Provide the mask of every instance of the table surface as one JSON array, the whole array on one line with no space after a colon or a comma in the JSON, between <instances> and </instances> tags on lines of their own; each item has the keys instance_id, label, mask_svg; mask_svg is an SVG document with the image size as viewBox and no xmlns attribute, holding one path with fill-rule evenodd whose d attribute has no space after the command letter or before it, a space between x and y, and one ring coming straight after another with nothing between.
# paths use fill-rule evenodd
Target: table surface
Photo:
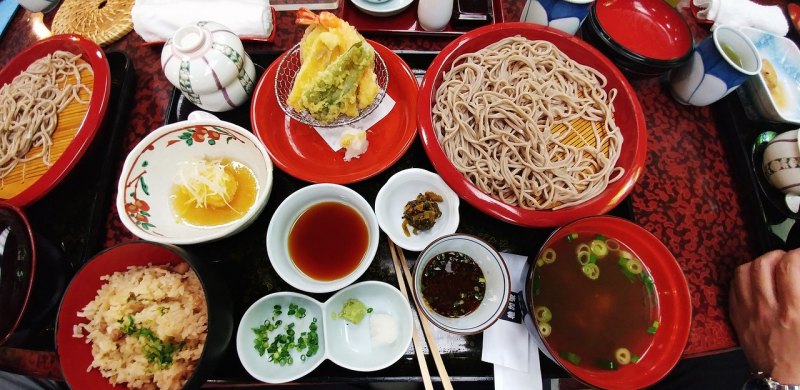
<instances>
[{"instance_id":1,"label":"table surface","mask_svg":"<svg viewBox=\"0 0 800 390\"><path fill-rule=\"evenodd\" d=\"M661 240L672 252L686 275L691 295L693 321L684 356L694 356L723 351L736 347L737 343L727 318L727 294L734 267L755 257L757 244L746 222L746 206L742 203L720 130L716 127L710 108L682 106L671 97L662 78L632 81L645 114L648 132L648 151L645 171L630 196L636 221ZM123 156L149 132L162 124L173 88L163 75L159 65L160 46L147 46L134 31L105 49L124 52L132 59L137 75L137 86L127 132L122 145ZM4 65L17 53L38 39L34 26L50 25L54 12L42 17L20 8L0 42L0 65ZM0 368L51 378L61 378L55 353L0 347ZM247 50L284 50L300 40L301 29L294 26L294 12L278 12L275 22L277 31L273 42L246 43ZM438 51L451 41L452 37L372 35L366 35L392 49ZM105 241L107 247L134 238L122 225L116 213L109 213ZM503 9L506 21L519 20L524 1L506 0ZM688 10L688 0L682 0L678 7L687 18L697 41L709 33L693 21ZM116 162L119 171L123 158ZM341 14L341 3L337 12Z\"/></svg>"}]
</instances>

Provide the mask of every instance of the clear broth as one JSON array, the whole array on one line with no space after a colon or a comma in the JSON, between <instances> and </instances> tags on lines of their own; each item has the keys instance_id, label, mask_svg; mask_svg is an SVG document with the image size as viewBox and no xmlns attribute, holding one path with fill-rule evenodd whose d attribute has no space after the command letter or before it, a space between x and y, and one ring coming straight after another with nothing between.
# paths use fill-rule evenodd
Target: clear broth
<instances>
[{"instance_id":1,"label":"clear broth","mask_svg":"<svg viewBox=\"0 0 800 390\"><path fill-rule=\"evenodd\" d=\"M644 357L652 342L654 321L659 320L657 298L655 287L646 268L642 265L640 274L626 274L619 262L621 251L629 252L633 258L639 259L628 247L618 241L620 249L615 251L609 250L605 258L595 260L599 270L598 277L593 280L584 273L576 255L578 246L582 244L590 244L598 235L592 232L580 231L576 239L570 240L563 238L556 240L551 247L556 253L556 260L549 264L537 261L532 283L534 310L542 305L549 309L552 318L548 321L551 329L546 341L553 351L562 356L562 361L574 364L576 359L567 357L578 357L578 366L597 369L617 369L623 366L616 359L615 352L620 348L625 348L639 361Z\"/></svg>"}]
</instances>

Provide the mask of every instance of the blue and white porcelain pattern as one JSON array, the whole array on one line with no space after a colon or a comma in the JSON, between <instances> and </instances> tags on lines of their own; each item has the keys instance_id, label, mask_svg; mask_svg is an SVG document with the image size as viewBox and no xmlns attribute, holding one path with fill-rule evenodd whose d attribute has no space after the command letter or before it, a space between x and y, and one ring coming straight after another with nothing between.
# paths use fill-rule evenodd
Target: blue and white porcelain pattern
<instances>
[{"instance_id":1,"label":"blue and white porcelain pattern","mask_svg":"<svg viewBox=\"0 0 800 390\"><path fill-rule=\"evenodd\" d=\"M749 78L742 87L748 100L763 118L773 121L800 124L800 48L790 39L753 28L743 27L739 29L751 39L762 57L762 61L769 61L775 71L777 78L777 83L782 93L782 100L774 95L762 73L757 77Z\"/></svg>"},{"instance_id":2,"label":"blue and white porcelain pattern","mask_svg":"<svg viewBox=\"0 0 800 390\"><path fill-rule=\"evenodd\" d=\"M716 28L711 37L707 38L696 47L691 59L688 63L672 72L670 76L670 84L673 97L682 104L698 106L705 106L713 103L721 99L740 85L750 76L757 74L761 68L761 62L760 55L751 41L738 30L730 27L721 26ZM736 64L734 59L723 50L723 46L727 47L737 55L740 64Z\"/></svg>"},{"instance_id":3,"label":"blue and white porcelain pattern","mask_svg":"<svg viewBox=\"0 0 800 390\"><path fill-rule=\"evenodd\" d=\"M199 107L209 111L220 112L232 109L245 103L253 89L256 76L255 65L246 53L238 36L225 26L213 22L201 21L181 28L165 43L161 57L161 64L165 74L171 83L183 93L186 98Z\"/></svg>"},{"instance_id":4,"label":"blue and white porcelain pattern","mask_svg":"<svg viewBox=\"0 0 800 390\"><path fill-rule=\"evenodd\" d=\"M578 30L582 22L588 14L594 0L528 0L522 14L521 21L533 23L548 26L574 35Z\"/></svg>"}]
</instances>

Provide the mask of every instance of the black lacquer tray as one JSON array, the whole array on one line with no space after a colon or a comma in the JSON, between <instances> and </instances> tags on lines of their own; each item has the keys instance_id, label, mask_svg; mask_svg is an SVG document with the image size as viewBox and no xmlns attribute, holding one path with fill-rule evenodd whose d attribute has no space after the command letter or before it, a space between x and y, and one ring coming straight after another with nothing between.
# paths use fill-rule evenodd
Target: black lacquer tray
<instances>
[{"instance_id":1,"label":"black lacquer tray","mask_svg":"<svg viewBox=\"0 0 800 390\"><path fill-rule=\"evenodd\" d=\"M252 303L265 295L280 291L296 291L277 276L267 258L265 237L270 218L281 201L298 189L310 184L294 178L276 168L269 202L260 216L249 228L234 236L211 243L183 247L187 250L214 263L225 277L234 297L234 321L237 328L240 317ZM529 256L535 254L553 229L530 229L503 223L486 215L465 202L460 203L461 222L458 231L475 235L489 242L499 251ZM454 381L493 381L493 365L481 361L482 335L457 336L434 330L448 373ZM420 373L412 348L395 364L383 370L365 373L343 369L327 361L298 382L311 383L361 383L381 381L420 381ZM399 161L382 173L362 182L349 185L374 206L374 200L381 186L394 174L404 169L415 167L434 171L419 140L418 138ZM222 364L210 377L215 384L253 383L257 381L248 375L240 363L232 340ZM359 281L378 280L397 286L386 236L382 234L375 260ZM165 124L187 119L189 113L198 109L175 89L166 116ZM436 52L398 51L399 55L410 67L419 80L435 56ZM250 101L241 107L224 113L213 113L220 119L251 129L250 116ZM278 52L250 53L260 75L281 53ZM544 377L566 377L566 373L542 355L542 373ZM625 200L609 214L633 220L633 214L629 200ZM332 294L309 294L322 302ZM406 252L406 258L414 263L417 252ZM428 367L434 367L432 360L428 354Z\"/></svg>"},{"instance_id":2,"label":"black lacquer tray","mask_svg":"<svg viewBox=\"0 0 800 390\"><path fill-rule=\"evenodd\" d=\"M745 221L754 238L751 244L755 253L759 254L775 249L792 249L800 247L800 226L797 222L800 214L792 213L785 204L782 194L766 182L761 169L761 160L765 144L760 136L767 132L779 133L799 127L795 125L771 122L761 119L754 109L747 103L747 97L740 87L738 90L711 106L717 126L728 153L744 212Z\"/></svg>"},{"instance_id":3,"label":"black lacquer tray","mask_svg":"<svg viewBox=\"0 0 800 390\"><path fill-rule=\"evenodd\" d=\"M36 277L51 276L55 279L62 275L64 286L84 263L102 248L105 237L105 224L111 205L122 138L127 128L127 119L135 87L135 72L131 61L123 52L107 53L111 77L111 89L108 108L102 125L92 144L80 161L63 181L44 197L24 210L34 231L38 233L38 237L51 243L61 252L61 262L57 262L60 269L50 269ZM45 313L31 313L39 308L29 308L26 319L31 315L38 314L37 319L18 329L5 346L37 350L54 351L54 334L57 306L61 298L61 294L53 297Z\"/></svg>"}]
</instances>

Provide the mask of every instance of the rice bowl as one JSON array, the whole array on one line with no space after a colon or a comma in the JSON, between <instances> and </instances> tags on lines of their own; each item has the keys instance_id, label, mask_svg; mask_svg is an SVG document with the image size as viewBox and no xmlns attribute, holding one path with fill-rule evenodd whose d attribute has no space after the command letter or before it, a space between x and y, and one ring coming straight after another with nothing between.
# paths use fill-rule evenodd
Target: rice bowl
<instances>
[{"instance_id":1,"label":"rice bowl","mask_svg":"<svg viewBox=\"0 0 800 390\"><path fill-rule=\"evenodd\" d=\"M129 387L139 388L153 383L160 389L180 389L191 374L201 354L206 337L208 314L202 287L196 275L187 266L182 269L159 266L131 267L126 272L118 272L100 277L108 282L98 290L96 297L77 314L90 321L73 326L73 336L86 339L92 346L93 361L87 370L97 369L113 384L127 383Z\"/></svg>"}]
</instances>

